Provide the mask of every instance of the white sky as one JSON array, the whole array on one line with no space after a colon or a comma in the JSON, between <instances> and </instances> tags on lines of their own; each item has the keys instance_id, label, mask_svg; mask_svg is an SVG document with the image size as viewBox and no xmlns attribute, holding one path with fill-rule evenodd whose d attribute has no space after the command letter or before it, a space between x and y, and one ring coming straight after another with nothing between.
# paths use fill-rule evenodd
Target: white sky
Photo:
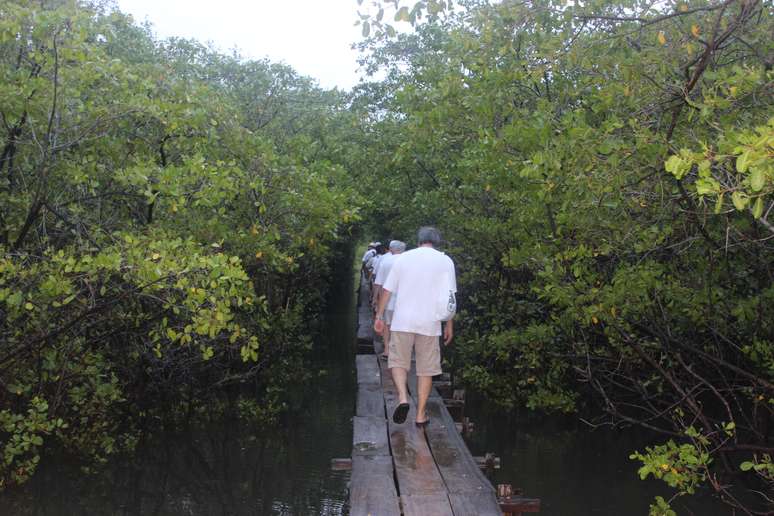
<instances>
[{"instance_id":1,"label":"white sky","mask_svg":"<svg viewBox=\"0 0 774 516\"><path fill-rule=\"evenodd\" d=\"M157 35L163 38L173 36L194 38L204 43L211 42L220 50L227 52L236 46L245 57L258 59L267 57L273 61L284 62L301 74L317 79L322 87L349 89L357 83L360 75L357 71L357 51L351 49L351 44L361 39L361 27L355 27L357 0L115 0L121 11L132 14L137 22L150 21Z\"/></svg>"}]
</instances>

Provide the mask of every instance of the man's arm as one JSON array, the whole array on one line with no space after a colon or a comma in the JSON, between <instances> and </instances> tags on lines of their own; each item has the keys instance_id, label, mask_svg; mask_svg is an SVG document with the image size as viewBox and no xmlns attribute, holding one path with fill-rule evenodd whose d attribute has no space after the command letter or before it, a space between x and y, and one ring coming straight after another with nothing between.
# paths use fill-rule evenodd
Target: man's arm
<instances>
[{"instance_id":1,"label":"man's arm","mask_svg":"<svg viewBox=\"0 0 774 516\"><path fill-rule=\"evenodd\" d=\"M374 328L375 332L381 335L384 330L384 325L383 316L385 308L390 298L392 293L386 289L382 288L376 313Z\"/></svg>"},{"instance_id":2,"label":"man's arm","mask_svg":"<svg viewBox=\"0 0 774 516\"><path fill-rule=\"evenodd\" d=\"M445 322L444 327L444 345L449 345L453 338L453 318Z\"/></svg>"},{"instance_id":3,"label":"man's arm","mask_svg":"<svg viewBox=\"0 0 774 516\"><path fill-rule=\"evenodd\" d=\"M453 339L454 331L453 315L452 318L447 321L444 326L444 344L449 345ZM456 295L457 289L456 276L456 272L454 264L452 260L447 257L450 268L449 272L452 283L452 290Z\"/></svg>"},{"instance_id":4,"label":"man's arm","mask_svg":"<svg viewBox=\"0 0 774 516\"><path fill-rule=\"evenodd\" d=\"M382 285L378 284L374 284L374 287L372 300L372 304L374 307L374 309L376 309L381 293L383 290Z\"/></svg>"}]
</instances>

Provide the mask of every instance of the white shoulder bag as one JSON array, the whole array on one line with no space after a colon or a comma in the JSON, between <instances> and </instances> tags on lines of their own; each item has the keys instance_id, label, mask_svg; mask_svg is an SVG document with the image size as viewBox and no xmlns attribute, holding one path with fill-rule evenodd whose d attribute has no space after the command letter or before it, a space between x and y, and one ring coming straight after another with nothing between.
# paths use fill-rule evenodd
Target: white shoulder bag
<instances>
[{"instance_id":1,"label":"white shoulder bag","mask_svg":"<svg viewBox=\"0 0 774 516\"><path fill-rule=\"evenodd\" d=\"M456 314L456 298L455 293L452 289L451 283L448 272L445 272L440 283L436 301L435 302L435 315L437 320L442 321L448 321Z\"/></svg>"}]
</instances>

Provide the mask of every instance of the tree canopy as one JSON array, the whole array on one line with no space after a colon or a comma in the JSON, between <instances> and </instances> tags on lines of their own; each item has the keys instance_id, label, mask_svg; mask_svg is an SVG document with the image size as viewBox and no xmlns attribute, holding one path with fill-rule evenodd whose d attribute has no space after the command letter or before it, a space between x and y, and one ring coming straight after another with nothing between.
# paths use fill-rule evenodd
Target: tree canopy
<instances>
[{"instance_id":1,"label":"tree canopy","mask_svg":"<svg viewBox=\"0 0 774 516\"><path fill-rule=\"evenodd\" d=\"M52 443L96 461L133 447L150 419L169 407L167 422L235 399L250 385L252 412L266 420L282 408L282 377L300 373L309 342L306 317L318 311L337 245L361 231L407 239L420 224L438 225L460 274L459 327L449 364L463 382L503 406L576 413L591 425L642 426L664 437L660 443L631 454L641 464L640 477L658 477L674 488L675 498L706 488L746 514L771 512L774 484L771 443L774 411L774 12L770 2L747 0L643 2L638 0L360 1L356 20L363 27L362 67L374 76L348 93L324 91L286 66L223 54L189 39L160 40L106 3L15 0L0 5L0 385L1 485L20 484L33 473L44 444ZM669 500L658 498L650 508L653 515L674 514Z\"/></svg>"},{"instance_id":2,"label":"tree canopy","mask_svg":"<svg viewBox=\"0 0 774 516\"><path fill-rule=\"evenodd\" d=\"M774 182L773 13L771 3L748 1L650 3L635 1L428 2L364 3L360 18L377 29L363 45L366 67L387 72L385 81L363 89L381 144L371 152L383 166L373 187L384 200L368 219L405 232L421 223L435 223L443 230L461 275L461 324L453 364L466 382L504 405L580 413L592 425L641 425L664 435L664 443L631 455L642 462L641 475L661 478L683 495L707 484L732 506L764 512L768 499L740 501L739 494L757 473L770 501L774 469L771 462L771 419L774 408L773 241ZM394 22L412 21L415 31L393 36L393 18L379 9L393 12ZM669 505L661 499L652 506L653 514L667 514Z\"/></svg>"},{"instance_id":3,"label":"tree canopy","mask_svg":"<svg viewBox=\"0 0 774 516\"><path fill-rule=\"evenodd\" d=\"M118 451L130 450L147 424L164 414L190 415L205 406L214 412L219 401L234 400L245 387L265 420L282 409L283 376L304 377L301 362L309 345L307 316L319 309L334 249L359 218L360 198L353 181L337 160L340 145L331 137L351 122L343 94L324 91L286 66L223 55L196 42L182 39L160 40L108 5L53 0L44 2L19 0L0 5L0 114L2 118L0 169L0 398L1 486L23 483L34 471L43 446L56 444L76 454L101 460Z\"/></svg>"}]
</instances>

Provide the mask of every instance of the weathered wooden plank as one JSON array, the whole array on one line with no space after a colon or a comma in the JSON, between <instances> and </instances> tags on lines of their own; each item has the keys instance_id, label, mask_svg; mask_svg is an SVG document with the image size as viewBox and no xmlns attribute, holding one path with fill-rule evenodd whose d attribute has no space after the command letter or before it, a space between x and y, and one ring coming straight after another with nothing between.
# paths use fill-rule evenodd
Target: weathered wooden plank
<instances>
[{"instance_id":1,"label":"weathered wooden plank","mask_svg":"<svg viewBox=\"0 0 774 516\"><path fill-rule=\"evenodd\" d=\"M370 289L367 281L362 281L358 309L357 341L366 341L370 343L374 339L373 322L373 316L372 309L369 302L370 296Z\"/></svg>"},{"instance_id":2,"label":"weathered wooden plank","mask_svg":"<svg viewBox=\"0 0 774 516\"><path fill-rule=\"evenodd\" d=\"M427 405L427 411L430 421L427 426L425 434L445 482L450 492L483 491L492 493L494 498L495 489L481 471L450 416L441 399L430 399Z\"/></svg>"},{"instance_id":3,"label":"weathered wooden plank","mask_svg":"<svg viewBox=\"0 0 774 516\"><path fill-rule=\"evenodd\" d=\"M450 494L449 498L455 514L501 515L494 488L481 471L456 428L453 420L436 389L432 388L426 411L431 423L425 428L425 434L438 469ZM417 394L415 364L413 364L408 376L410 391L415 402Z\"/></svg>"},{"instance_id":4,"label":"weathered wooden plank","mask_svg":"<svg viewBox=\"0 0 774 516\"><path fill-rule=\"evenodd\" d=\"M367 341L357 341L357 354L369 354L369 355L373 354L373 344Z\"/></svg>"},{"instance_id":5,"label":"weathered wooden plank","mask_svg":"<svg viewBox=\"0 0 774 516\"><path fill-rule=\"evenodd\" d=\"M455 427L454 423L440 400L428 400L427 410L430 421L424 431L435 461L448 491L455 514L502 515L494 488L481 471ZM471 504L475 504L475 512L469 512Z\"/></svg>"},{"instance_id":6,"label":"weathered wooden plank","mask_svg":"<svg viewBox=\"0 0 774 516\"><path fill-rule=\"evenodd\" d=\"M374 353L378 356L382 354L384 350L383 338L379 335L375 335L373 341L373 347Z\"/></svg>"},{"instance_id":7,"label":"weathered wooden plank","mask_svg":"<svg viewBox=\"0 0 774 516\"><path fill-rule=\"evenodd\" d=\"M370 305L361 305L358 309L358 322L362 324L372 322L373 319L372 314L372 310Z\"/></svg>"},{"instance_id":8,"label":"weathered wooden plank","mask_svg":"<svg viewBox=\"0 0 774 516\"><path fill-rule=\"evenodd\" d=\"M441 516L480 515L501 514L491 485L482 474L459 434L437 390L433 387L427 413L432 421L424 431L413 424L416 417L415 401L411 406L406 423L399 425L393 423L390 418L398 402L396 389L386 363L377 358L382 349L380 338L374 336L368 298L369 290L364 283L360 297L358 339L372 345L377 355L357 355L358 392L357 415L353 419L353 437L351 499L351 514L400 514L396 492L400 491L404 515ZM414 363L409 374L409 390L416 398L417 382Z\"/></svg>"},{"instance_id":9,"label":"weathered wooden plank","mask_svg":"<svg viewBox=\"0 0 774 516\"><path fill-rule=\"evenodd\" d=\"M455 516L502 516L503 512L498 503L496 498L490 493L481 493L467 492L465 493L449 493L448 496L452 510Z\"/></svg>"},{"instance_id":10,"label":"weathered wooden plank","mask_svg":"<svg viewBox=\"0 0 774 516\"><path fill-rule=\"evenodd\" d=\"M445 493L439 493L427 495L401 495L404 516L455 516L449 501L448 495ZM475 511L469 514L471 515L477 514Z\"/></svg>"},{"instance_id":11,"label":"weathered wooden plank","mask_svg":"<svg viewBox=\"0 0 774 516\"><path fill-rule=\"evenodd\" d=\"M421 429L417 428L414 424L416 417L415 401L413 401L405 423L401 425L394 424L391 419L394 410L398 403L398 392L385 361L379 362L382 374L382 384L388 420L388 427L399 487L402 495L446 493L446 490Z\"/></svg>"},{"instance_id":12,"label":"weathered wooden plank","mask_svg":"<svg viewBox=\"0 0 774 516\"><path fill-rule=\"evenodd\" d=\"M398 403L397 395L385 391L385 400L387 409L389 437L399 490L402 495L429 495L446 493L446 489L424 436L421 431L412 423L415 419L415 408L412 404L405 424L396 424L392 422L391 415Z\"/></svg>"},{"instance_id":13,"label":"weathered wooden plank","mask_svg":"<svg viewBox=\"0 0 774 516\"><path fill-rule=\"evenodd\" d=\"M378 358L374 355L366 354L356 356L357 382L359 384L371 384L380 385L380 371L378 362Z\"/></svg>"},{"instance_id":14,"label":"weathered wooden plank","mask_svg":"<svg viewBox=\"0 0 774 516\"><path fill-rule=\"evenodd\" d=\"M381 385L377 383L360 383L358 386L356 416L368 416L385 417L384 399L382 392Z\"/></svg>"},{"instance_id":15,"label":"weathered wooden plank","mask_svg":"<svg viewBox=\"0 0 774 516\"><path fill-rule=\"evenodd\" d=\"M385 417L365 417L355 416L353 419L353 448L352 455L390 455L387 432L387 423Z\"/></svg>"},{"instance_id":16,"label":"weathered wooden plank","mask_svg":"<svg viewBox=\"0 0 774 516\"><path fill-rule=\"evenodd\" d=\"M541 499L536 499L528 498L521 496L511 496L500 500L500 509L507 514L511 513L515 514L530 513L539 513L541 506Z\"/></svg>"},{"instance_id":17,"label":"weathered wooden plank","mask_svg":"<svg viewBox=\"0 0 774 516\"><path fill-rule=\"evenodd\" d=\"M361 456L355 455L352 459L352 472L350 490L350 516L374 516L378 515L393 516L400 516L401 512L395 487L392 461L389 456Z\"/></svg>"}]
</instances>

